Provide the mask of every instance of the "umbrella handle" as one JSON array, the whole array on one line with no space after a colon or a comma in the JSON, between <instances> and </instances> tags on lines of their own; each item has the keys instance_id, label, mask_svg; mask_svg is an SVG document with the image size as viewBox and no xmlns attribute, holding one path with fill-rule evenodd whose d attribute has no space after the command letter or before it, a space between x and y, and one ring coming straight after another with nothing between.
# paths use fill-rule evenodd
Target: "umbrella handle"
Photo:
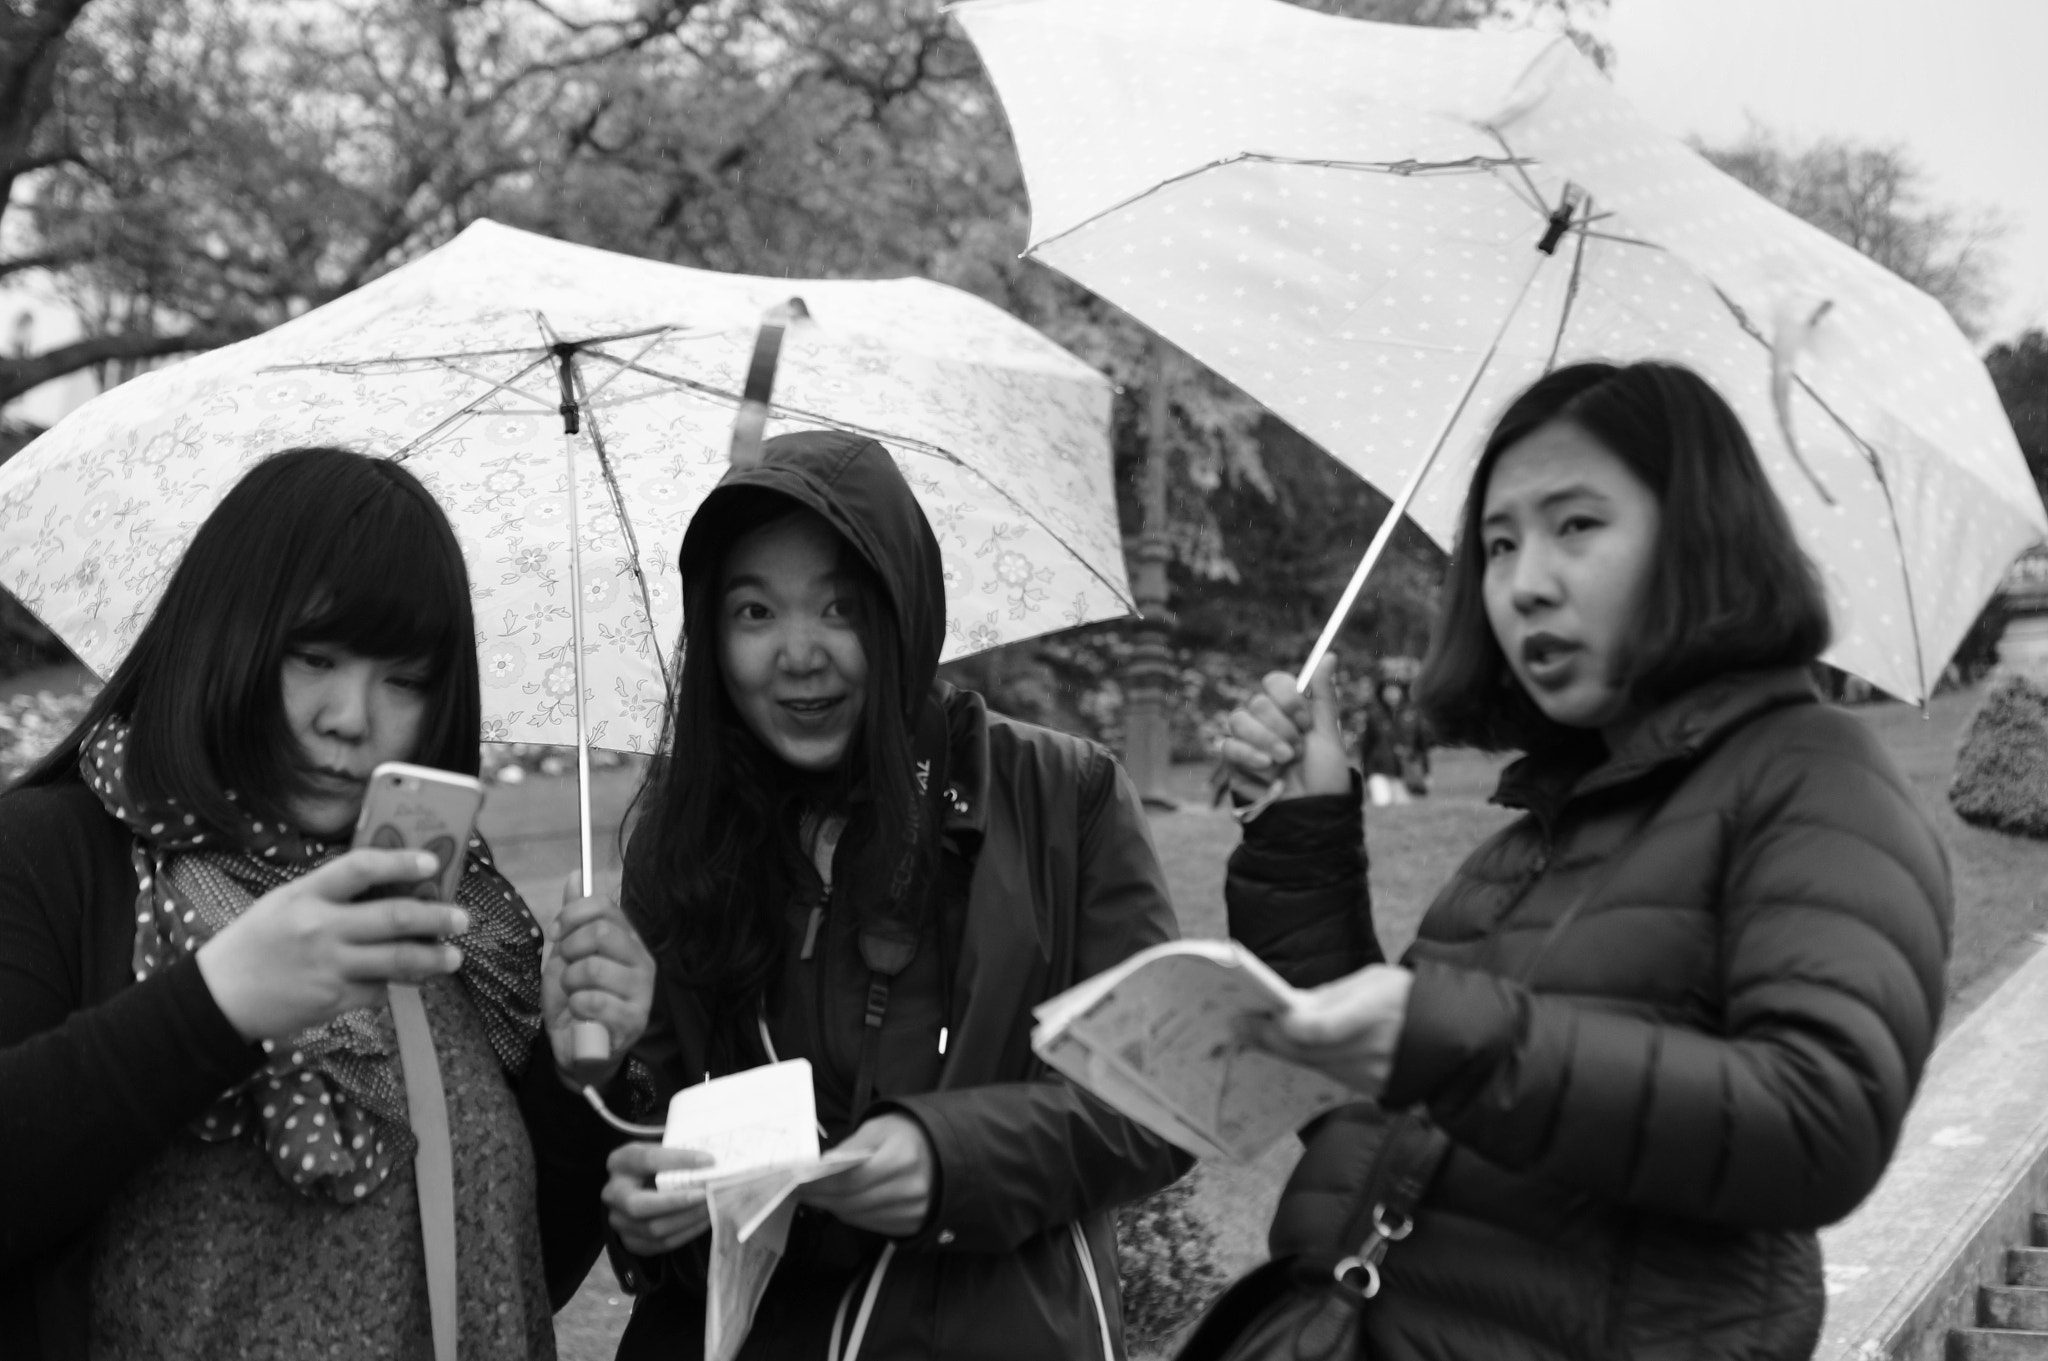
<instances>
[{"instance_id":1,"label":"umbrella handle","mask_svg":"<svg viewBox=\"0 0 2048 1361\"><path fill-rule=\"evenodd\" d=\"M610 1036L604 1025L596 1021L579 1020L572 1023L571 1031L573 1059L578 1062L606 1062L611 1056ZM576 897L583 896L585 880L578 876L572 876L564 881L563 906ZM585 833L587 838L589 824L585 822Z\"/></svg>"}]
</instances>

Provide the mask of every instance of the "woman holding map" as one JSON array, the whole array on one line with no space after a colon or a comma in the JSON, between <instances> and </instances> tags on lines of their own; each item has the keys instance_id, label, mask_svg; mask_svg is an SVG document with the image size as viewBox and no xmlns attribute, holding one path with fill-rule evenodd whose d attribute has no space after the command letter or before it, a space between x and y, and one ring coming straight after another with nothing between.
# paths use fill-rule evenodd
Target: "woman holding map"
<instances>
[{"instance_id":1,"label":"woman holding map","mask_svg":"<svg viewBox=\"0 0 2048 1361\"><path fill-rule=\"evenodd\" d=\"M638 1054L654 1072L663 1102L680 1087L782 1059L809 1059L824 1143L866 1156L859 1165L810 1185L741 1356L1041 1358L1123 1353L1113 1207L1167 1185L1187 1164L1172 1148L1090 1096L1049 1077L1029 1049L1033 1005L1176 931L1166 886L1133 785L1100 746L989 714L979 696L934 681L946 625L940 545L888 452L864 437L815 431L769 439L759 462L732 469L695 514L683 543L684 657L670 701L666 755L649 775L625 853L624 903L660 965L653 1019ZM705 1208L696 1192L655 1190L652 1177L689 1156L639 1142L616 1150L606 1194L621 1276L636 1297L621 1357L699 1356L705 1331Z\"/></svg>"},{"instance_id":2,"label":"woman holding map","mask_svg":"<svg viewBox=\"0 0 2048 1361\"><path fill-rule=\"evenodd\" d=\"M1275 1251L1331 1249L1353 1210L1388 1193L1388 1162L1421 1189L1408 1235L1386 1234L1378 1295L1363 1307L1367 1350L1374 1358L1795 1358L1811 1354L1825 1303L1816 1229L1844 1216L1871 1190L1888 1159L1938 1029L1951 894L1945 852L1907 785L1863 723L1819 702L1809 672L1831 629L1822 589L1732 410L1704 381L1681 367L1580 364L1547 375L1508 406L1477 464L1418 701L1444 743L1518 752L1494 799L1523 814L1481 845L1433 901L1401 966L1381 964L1367 903L1359 795L1346 765L1327 671L1305 698L1279 673L1233 720L1226 756L1240 779L1284 782L1287 796L1248 824L1227 883L1231 931L1309 994L1260 1037L1273 1050L1339 1078L1376 1103L1349 1108L1317 1125L1273 1225Z\"/></svg>"}]
</instances>

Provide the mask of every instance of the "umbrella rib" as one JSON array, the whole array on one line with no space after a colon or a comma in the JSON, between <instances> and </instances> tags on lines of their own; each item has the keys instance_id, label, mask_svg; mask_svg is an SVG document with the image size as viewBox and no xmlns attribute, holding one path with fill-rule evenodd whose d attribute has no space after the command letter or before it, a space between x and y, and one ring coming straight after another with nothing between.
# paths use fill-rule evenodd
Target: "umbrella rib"
<instances>
[{"instance_id":1,"label":"umbrella rib","mask_svg":"<svg viewBox=\"0 0 2048 1361\"><path fill-rule=\"evenodd\" d=\"M772 402L769 409L771 418L796 419L865 436L890 445L938 458L978 477L1041 529L1110 590L1111 594L1128 606L1133 605L1126 593L1120 590L1085 556L993 479L942 446L915 438L871 428L804 409ZM613 362L642 374L737 405L741 397L707 385L638 364L627 364L614 358Z\"/></svg>"},{"instance_id":2,"label":"umbrella rib","mask_svg":"<svg viewBox=\"0 0 2048 1361\"><path fill-rule=\"evenodd\" d=\"M610 494L625 537L629 564L639 589L659 672L666 686L669 676L667 664L662 653L658 631L655 627L651 597L635 532L616 473L600 431L597 412L590 402L591 390L587 388L580 367L572 364L571 372L577 387L578 397L588 419L590 439L599 461L601 474Z\"/></svg>"},{"instance_id":3,"label":"umbrella rib","mask_svg":"<svg viewBox=\"0 0 2048 1361\"><path fill-rule=\"evenodd\" d=\"M1320 168L1346 169L1408 177L1420 174L1461 173L1492 173L1502 162L1494 157L1472 156L1453 161L1425 162L1412 159L1392 162L1370 162L1312 158L1299 158L1247 151L1216 159L1166 178L1099 211L1061 231L1028 246L1023 255L1028 256L1142 200L1207 172L1242 162L1255 161L1268 164Z\"/></svg>"},{"instance_id":4,"label":"umbrella rib","mask_svg":"<svg viewBox=\"0 0 2048 1361\"><path fill-rule=\"evenodd\" d=\"M1864 455L1887 506L1895 547L1910 634L1914 643L1916 679L1921 691L1918 701L1924 709L1929 685L1917 609L1898 509L1880 452L1863 437L1802 377L1794 373L1793 380L1855 445Z\"/></svg>"},{"instance_id":5,"label":"umbrella rib","mask_svg":"<svg viewBox=\"0 0 2048 1361\"><path fill-rule=\"evenodd\" d=\"M1526 166L1531 163L1525 158L1516 155L1502 133L1497 129L1488 126L1486 130L1501 147L1504 158L1498 163L1512 168L1528 192L1526 204L1539 214L1547 217L1549 210L1542 192L1529 175Z\"/></svg>"},{"instance_id":6,"label":"umbrella rib","mask_svg":"<svg viewBox=\"0 0 2048 1361\"><path fill-rule=\"evenodd\" d=\"M283 372L312 369L328 370L345 373L418 364L443 363L454 360L523 355L532 352L530 345L499 349L475 350L437 354L397 356L369 359L318 361L263 366L259 372Z\"/></svg>"},{"instance_id":7,"label":"umbrella rib","mask_svg":"<svg viewBox=\"0 0 2048 1361\"><path fill-rule=\"evenodd\" d=\"M580 398L588 408L594 409L593 400L625 373L627 364L636 362L667 337L670 328L660 328L647 343L638 350L631 361L622 361L615 356L593 345L580 348L579 353L601 359L615 366L613 372L602 381L587 391L582 390L582 378L580 372L578 376Z\"/></svg>"},{"instance_id":8,"label":"umbrella rib","mask_svg":"<svg viewBox=\"0 0 2048 1361\"><path fill-rule=\"evenodd\" d=\"M1582 229L1582 234L1605 240L1630 245L1661 252L1665 252L1667 248L1655 242L1610 232L1593 231L1589 229Z\"/></svg>"},{"instance_id":9,"label":"umbrella rib","mask_svg":"<svg viewBox=\"0 0 2048 1361\"><path fill-rule=\"evenodd\" d=\"M1792 380L1861 452L1870 468L1886 504L1893 534L1910 634L1914 645L1916 681L1922 693L1917 700L1924 708L1928 687L1924 649L1900 518L1880 452L1831 406L1806 378L1794 372ZM1716 285L1713 290L1734 317L1743 332L1768 349L1771 344L1748 317L1745 310ZM1793 443L1787 441L1794 459L1829 505L1836 503Z\"/></svg>"},{"instance_id":10,"label":"umbrella rib","mask_svg":"<svg viewBox=\"0 0 2048 1361\"><path fill-rule=\"evenodd\" d=\"M1881 481L1883 475L1871 446L1839 416L1833 410L1805 380L1794 372L1793 379L1852 440L1876 469ZM1773 348L1770 339L1763 334L1740 305L1716 284L1709 280L1709 286L1728 310L1742 332L1769 351ZM1806 460L1794 441L1787 439L1787 446L1795 463L1808 478L1823 502L1831 506L1837 504L1836 499Z\"/></svg>"},{"instance_id":11,"label":"umbrella rib","mask_svg":"<svg viewBox=\"0 0 2048 1361\"><path fill-rule=\"evenodd\" d=\"M440 421L408 442L390 456L393 462L402 462L415 451L433 440L459 420L474 413L477 406L498 393L511 388L513 384L547 362L544 357L535 360L526 367L502 382L493 384L489 389L477 395L451 412ZM491 382L479 377L478 381Z\"/></svg>"}]
</instances>

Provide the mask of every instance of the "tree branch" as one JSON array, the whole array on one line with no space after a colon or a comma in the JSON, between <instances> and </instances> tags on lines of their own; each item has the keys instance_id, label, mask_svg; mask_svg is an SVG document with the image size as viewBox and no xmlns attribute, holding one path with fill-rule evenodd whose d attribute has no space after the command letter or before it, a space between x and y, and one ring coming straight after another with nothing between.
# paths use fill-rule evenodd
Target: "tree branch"
<instances>
[{"instance_id":1,"label":"tree branch","mask_svg":"<svg viewBox=\"0 0 2048 1361\"><path fill-rule=\"evenodd\" d=\"M227 325L201 328L179 335L169 336L136 332L90 337L35 355L14 359L0 359L0 403L11 401L38 385L108 361L154 358L215 348L254 335L260 328L253 325Z\"/></svg>"}]
</instances>

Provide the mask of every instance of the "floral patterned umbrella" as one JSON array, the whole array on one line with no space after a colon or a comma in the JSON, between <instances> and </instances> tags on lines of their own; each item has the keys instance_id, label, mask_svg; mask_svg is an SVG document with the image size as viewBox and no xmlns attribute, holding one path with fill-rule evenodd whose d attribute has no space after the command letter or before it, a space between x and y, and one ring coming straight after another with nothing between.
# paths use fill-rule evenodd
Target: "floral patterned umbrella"
<instances>
[{"instance_id":1,"label":"floral patterned umbrella","mask_svg":"<svg viewBox=\"0 0 2048 1361\"><path fill-rule=\"evenodd\" d=\"M691 512L722 474L755 333L768 308L800 295L814 323L790 329L782 348L768 432L824 426L872 434L889 448L924 505L945 554L950 658L1131 610L1111 479L1108 380L996 307L930 281L793 281L700 271L574 246L480 220L440 249L259 337L138 377L83 406L0 468L0 580L104 676L132 642L191 532L252 461L292 444L336 444L403 460L447 509L463 547L475 597L486 740L576 744L578 629L589 744L645 753L658 741L666 660L682 620L676 553ZM574 409L577 434L565 437L564 406Z\"/></svg>"},{"instance_id":2,"label":"floral patterned umbrella","mask_svg":"<svg viewBox=\"0 0 2048 1361\"><path fill-rule=\"evenodd\" d=\"M1480 442L1506 400L1552 365L1584 359L1668 359L1695 367L1731 399L1828 587L1838 636L1828 659L1896 695L1922 699L2012 559L2048 534L2048 520L1982 362L1939 305L1857 252L1758 197L1646 122L1566 39L1545 33L1430 29L1343 20L1273 0L969 0L953 9L987 63L1014 133L1032 201L1029 254L1120 305L1240 386L1397 500L1434 539L1448 546Z\"/></svg>"}]
</instances>

